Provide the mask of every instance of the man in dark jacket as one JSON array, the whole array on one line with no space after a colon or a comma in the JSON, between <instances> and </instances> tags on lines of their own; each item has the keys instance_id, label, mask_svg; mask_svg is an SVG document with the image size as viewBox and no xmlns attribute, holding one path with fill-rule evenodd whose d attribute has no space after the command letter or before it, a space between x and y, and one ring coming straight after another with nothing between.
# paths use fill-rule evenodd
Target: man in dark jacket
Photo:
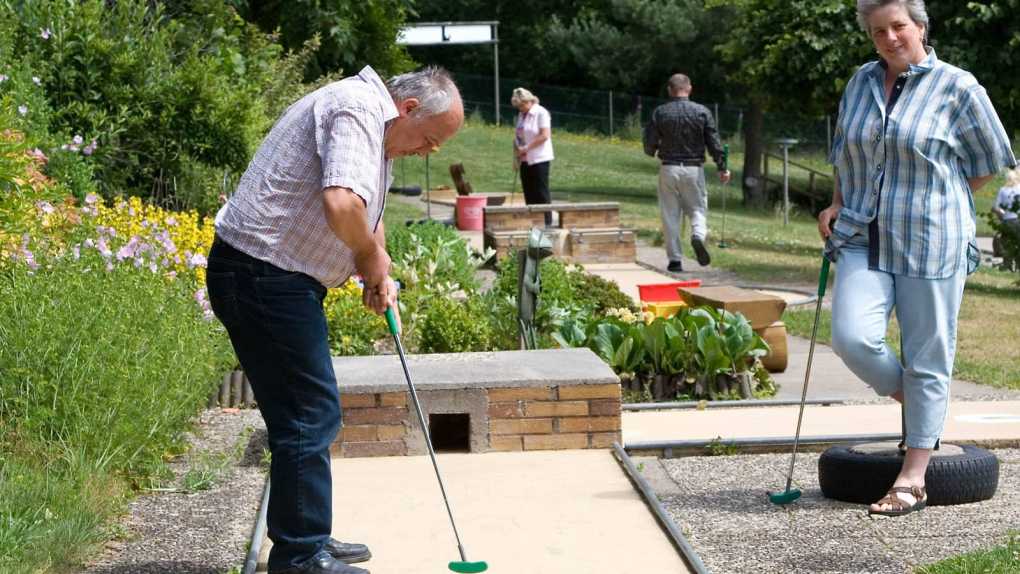
<instances>
[{"instance_id":1,"label":"man in dark jacket","mask_svg":"<svg viewBox=\"0 0 1020 574\"><path fill-rule=\"evenodd\" d=\"M720 181L726 184L730 179L713 116L707 108L688 99L693 88L687 75L675 74L667 82L671 101L656 108L644 132L644 150L647 155L659 158L661 163L658 187L658 198L666 248L669 261L667 269L672 272L683 272L680 233L683 216L690 217L692 230L691 244L700 265L705 267L712 260L705 246L707 231L707 194L703 166L707 147L718 169Z\"/></svg>"}]
</instances>

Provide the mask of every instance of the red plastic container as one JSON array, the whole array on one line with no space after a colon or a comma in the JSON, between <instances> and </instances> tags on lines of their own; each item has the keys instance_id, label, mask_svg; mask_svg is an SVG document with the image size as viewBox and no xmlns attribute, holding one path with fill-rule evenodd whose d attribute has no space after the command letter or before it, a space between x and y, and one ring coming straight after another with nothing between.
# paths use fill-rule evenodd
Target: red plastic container
<instances>
[{"instance_id":1,"label":"red plastic container","mask_svg":"<svg viewBox=\"0 0 1020 574\"><path fill-rule=\"evenodd\" d=\"M469 196L457 196L456 203L456 221L458 230L470 230L479 231L483 229L484 215L484 208L487 203L487 197L481 196L467 195Z\"/></svg>"},{"instance_id":2,"label":"red plastic container","mask_svg":"<svg viewBox=\"0 0 1020 574\"><path fill-rule=\"evenodd\" d=\"M701 287L701 279L689 280L656 284L641 284L637 285L641 301L646 302L656 302L675 301L682 300L677 289L683 287Z\"/></svg>"}]
</instances>

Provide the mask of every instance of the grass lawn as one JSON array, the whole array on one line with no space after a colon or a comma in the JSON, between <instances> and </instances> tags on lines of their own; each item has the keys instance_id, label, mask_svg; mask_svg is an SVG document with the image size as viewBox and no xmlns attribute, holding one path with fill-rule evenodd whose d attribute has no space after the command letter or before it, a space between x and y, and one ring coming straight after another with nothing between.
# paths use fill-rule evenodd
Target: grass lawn
<instances>
[{"instance_id":1,"label":"grass lawn","mask_svg":"<svg viewBox=\"0 0 1020 574\"><path fill-rule=\"evenodd\" d=\"M735 181L727 186L720 185L711 161L705 170L709 185L709 222L711 245L717 243L723 231L723 196L726 200L725 237L730 249L713 249L713 265L736 272L746 283L812 285L817 282L821 245L812 214L793 208L788 226L784 226L780 209L756 210L741 206L740 170L743 160L741 149L732 150L730 161ZM656 199L657 161L644 155L639 142L557 132L553 136L556 158L551 169L550 183L553 199L569 201L619 201L623 225L635 228L642 237L653 238L659 233L660 224ZM969 281L961 313L956 377L984 384L1020 389L1020 289L1017 275L982 267ZM511 164L512 129L471 122L451 141L430 158L430 184L453 186L447 169L450 163L463 162L467 178L477 192L520 193ZM394 185L424 185L424 159L407 157L396 162ZM984 187L975 198L978 214L979 233L988 233L983 214L988 211L1002 180L1001 176ZM787 313L789 331L810 336L811 310ZM791 159L823 171L827 170L822 155L802 156L794 154ZM386 221L400 221L416 215L410 212L390 213L399 203L390 201ZM830 332L826 323L820 337L826 342ZM891 340L899 340L893 325Z\"/></svg>"},{"instance_id":2,"label":"grass lawn","mask_svg":"<svg viewBox=\"0 0 1020 574\"><path fill-rule=\"evenodd\" d=\"M1005 544L989 550L978 551L957 556L934 564L919 568L916 574L1011 574L1020 570L1020 531L1010 533L1009 537Z\"/></svg>"}]
</instances>

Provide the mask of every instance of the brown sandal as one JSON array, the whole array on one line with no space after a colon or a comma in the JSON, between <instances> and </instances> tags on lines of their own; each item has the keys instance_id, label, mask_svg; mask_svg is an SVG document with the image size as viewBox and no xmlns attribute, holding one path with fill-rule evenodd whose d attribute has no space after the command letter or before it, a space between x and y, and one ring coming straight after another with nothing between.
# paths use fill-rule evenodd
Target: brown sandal
<instances>
[{"instance_id":1,"label":"brown sandal","mask_svg":"<svg viewBox=\"0 0 1020 574\"><path fill-rule=\"evenodd\" d=\"M894 486L888 491L886 496L879 500L874 504L881 505L885 504L894 507L888 510L873 510L869 508L868 515L877 515L899 517L917 511L924 509L926 507L927 499L926 490L922 487L912 486L908 487L904 486ZM915 503L911 505L897 495L897 493L910 494L915 498Z\"/></svg>"}]
</instances>

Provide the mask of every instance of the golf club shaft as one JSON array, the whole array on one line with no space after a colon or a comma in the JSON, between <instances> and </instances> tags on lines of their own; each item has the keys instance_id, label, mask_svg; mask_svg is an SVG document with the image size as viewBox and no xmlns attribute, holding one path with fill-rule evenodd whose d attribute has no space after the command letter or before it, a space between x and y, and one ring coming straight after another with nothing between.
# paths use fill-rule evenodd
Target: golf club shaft
<instances>
[{"instance_id":1,"label":"golf club shaft","mask_svg":"<svg viewBox=\"0 0 1020 574\"><path fill-rule=\"evenodd\" d=\"M433 448L429 430L426 424L420 404L407 365L399 335L394 330L393 337L409 389L410 395L421 426L423 431L427 449L435 472L457 543L460 556L462 561L467 562L465 551L462 545L445 489ZM387 310L388 315L392 314L392 310Z\"/></svg>"},{"instance_id":2,"label":"golf club shaft","mask_svg":"<svg viewBox=\"0 0 1020 574\"><path fill-rule=\"evenodd\" d=\"M804 380L797 424L786 486L786 491L790 491L792 480L804 412L808 387L816 342L821 310L826 286L829 267L829 260L824 258L820 275L815 314Z\"/></svg>"}]
</instances>

